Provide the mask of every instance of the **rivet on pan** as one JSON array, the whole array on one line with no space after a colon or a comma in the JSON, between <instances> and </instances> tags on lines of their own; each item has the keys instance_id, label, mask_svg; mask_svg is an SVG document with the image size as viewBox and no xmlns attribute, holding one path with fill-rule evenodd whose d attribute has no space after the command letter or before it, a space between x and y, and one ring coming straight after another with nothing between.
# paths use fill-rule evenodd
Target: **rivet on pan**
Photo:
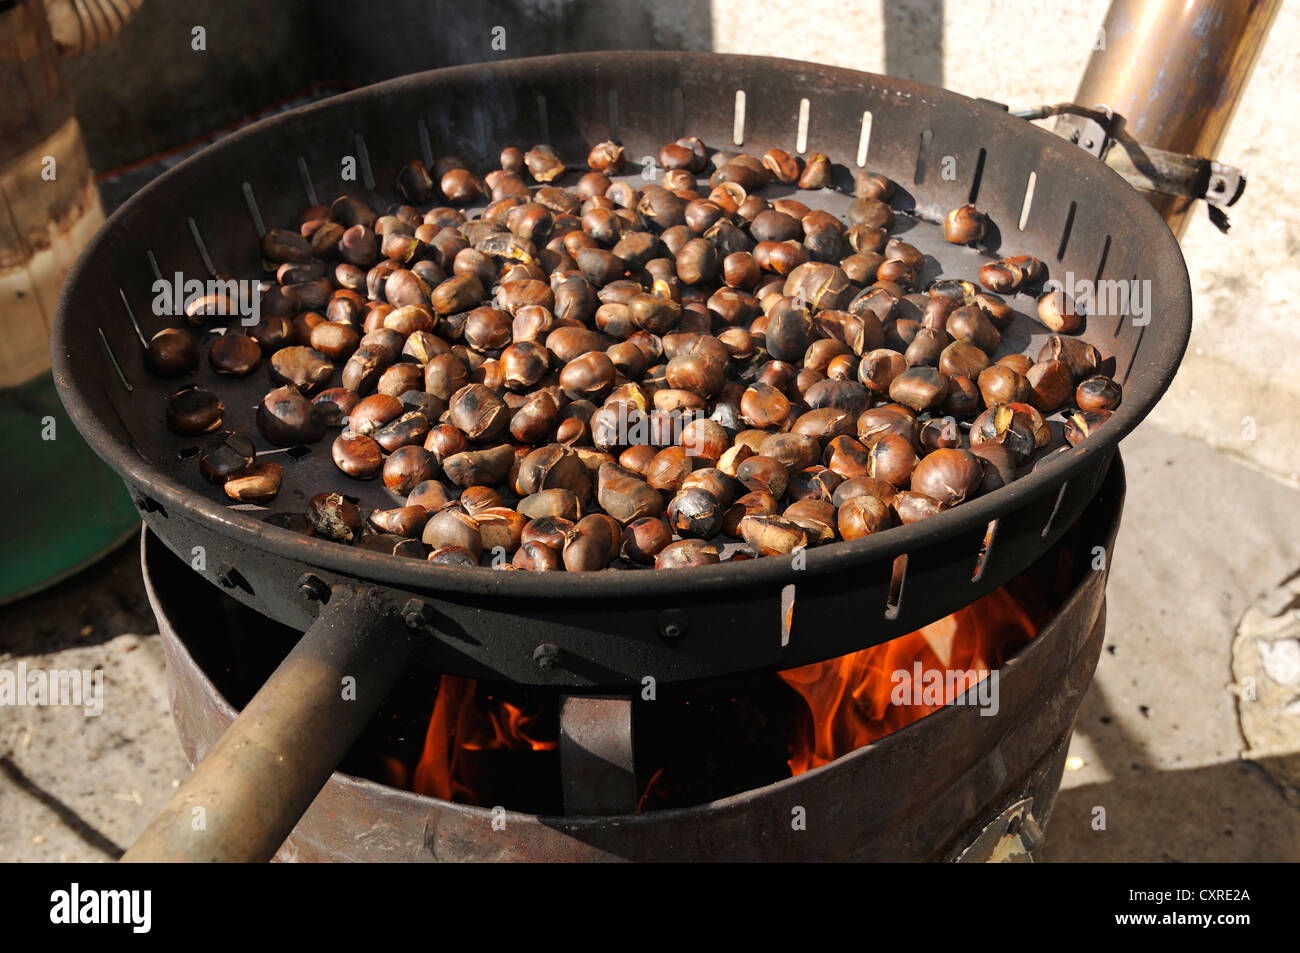
<instances>
[{"instance_id":1,"label":"rivet on pan","mask_svg":"<svg viewBox=\"0 0 1300 953\"><path fill-rule=\"evenodd\" d=\"M404 606L402 610L402 617L408 627L414 629L422 627L431 621L432 615L430 608L424 603L417 599L411 599Z\"/></svg>"},{"instance_id":2,"label":"rivet on pan","mask_svg":"<svg viewBox=\"0 0 1300 953\"><path fill-rule=\"evenodd\" d=\"M533 653L533 660L538 669L545 672L551 671L558 666L560 658L560 649L552 643L542 643L537 646Z\"/></svg>"},{"instance_id":3,"label":"rivet on pan","mask_svg":"<svg viewBox=\"0 0 1300 953\"><path fill-rule=\"evenodd\" d=\"M682 610L665 610L659 614L658 624L660 634L666 641L675 642L686 636L688 628L687 618Z\"/></svg>"},{"instance_id":4,"label":"rivet on pan","mask_svg":"<svg viewBox=\"0 0 1300 953\"><path fill-rule=\"evenodd\" d=\"M330 591L328 586L323 580L311 573L306 573L299 579L299 593L305 600L313 602L322 602L326 600Z\"/></svg>"}]
</instances>

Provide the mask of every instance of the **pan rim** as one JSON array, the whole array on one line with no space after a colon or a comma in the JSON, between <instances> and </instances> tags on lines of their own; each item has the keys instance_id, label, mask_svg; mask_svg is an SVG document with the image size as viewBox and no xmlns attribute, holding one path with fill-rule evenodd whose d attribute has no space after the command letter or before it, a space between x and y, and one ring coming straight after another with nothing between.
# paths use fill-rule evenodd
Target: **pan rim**
<instances>
[{"instance_id":1,"label":"pan rim","mask_svg":"<svg viewBox=\"0 0 1300 953\"><path fill-rule=\"evenodd\" d=\"M989 521L1010 514L1087 471L1099 457L1109 454L1150 412L1171 383L1191 332L1191 291L1185 262L1175 239L1154 209L1116 173L1073 145L986 102L916 82L794 60L733 54L637 51L636 56L730 72L739 63L788 71L815 70L836 84L870 85L900 96L924 96L985 116L994 128L1042 138L1044 152L1075 176L1112 182L1107 200L1160 245L1150 249L1150 259L1175 266L1160 291L1171 315L1180 316L1168 364L1136 376L1119 409L1096 435L1043 459L1033 471L1006 487L919 522L856 540L807 549L799 569L789 559L769 558L685 569L597 571L554 575L434 566L422 561L360 550L275 527L250 514L215 503L177 484L108 430L88 391L97 379L80 379L71 372L68 328L73 292L94 263L110 256L114 231L164 184L189 173L204 157L235 147L266 130L322 110L343 109L395 90L449 80L502 80L531 70L626 69L628 53L574 53L444 68L391 79L255 122L221 139L150 182L113 213L87 245L69 273L59 298L51 336L52 371L62 402L84 439L133 489L183 513L227 537L312 566L395 587L473 595L509 595L552 600L625 597L631 586L638 596L677 595L687 590L711 592L774 585L888 561L953 537L983 532Z\"/></svg>"}]
</instances>

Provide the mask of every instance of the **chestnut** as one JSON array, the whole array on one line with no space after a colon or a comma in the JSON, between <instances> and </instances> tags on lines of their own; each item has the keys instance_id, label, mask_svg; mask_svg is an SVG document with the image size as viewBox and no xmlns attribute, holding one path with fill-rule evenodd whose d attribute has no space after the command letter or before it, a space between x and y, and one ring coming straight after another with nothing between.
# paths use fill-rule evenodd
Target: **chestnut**
<instances>
[{"instance_id":1,"label":"chestnut","mask_svg":"<svg viewBox=\"0 0 1300 953\"><path fill-rule=\"evenodd\" d=\"M957 449L938 449L928 454L918 462L911 475L911 491L921 493L944 506L956 505L977 493L983 479L983 465L978 457L965 450Z\"/></svg>"},{"instance_id":2,"label":"chestnut","mask_svg":"<svg viewBox=\"0 0 1300 953\"><path fill-rule=\"evenodd\" d=\"M906 438L897 434L888 433L878 437L868 445L867 471L870 477L890 484L895 487L906 487L918 462L918 458L911 442Z\"/></svg>"},{"instance_id":3,"label":"chestnut","mask_svg":"<svg viewBox=\"0 0 1300 953\"><path fill-rule=\"evenodd\" d=\"M362 520L360 512L356 505L342 495L334 492L326 492L315 495L309 502L307 515L317 536L343 543L350 543L361 537L362 530Z\"/></svg>"},{"instance_id":4,"label":"chestnut","mask_svg":"<svg viewBox=\"0 0 1300 953\"><path fill-rule=\"evenodd\" d=\"M278 446L289 446L313 442L321 438L325 431L325 416L316 405L308 401L296 387L286 386L269 391L257 407L256 420L258 428L268 441Z\"/></svg>"},{"instance_id":5,"label":"chestnut","mask_svg":"<svg viewBox=\"0 0 1300 953\"><path fill-rule=\"evenodd\" d=\"M408 505L386 510L374 510L368 518L368 522L382 533L390 534L412 539L420 536L429 516L429 510L420 505Z\"/></svg>"},{"instance_id":6,"label":"chestnut","mask_svg":"<svg viewBox=\"0 0 1300 953\"><path fill-rule=\"evenodd\" d=\"M530 541L522 544L515 553L511 564L521 570L538 572L559 571L564 568L560 553L557 549L540 542Z\"/></svg>"},{"instance_id":7,"label":"chestnut","mask_svg":"<svg viewBox=\"0 0 1300 953\"><path fill-rule=\"evenodd\" d=\"M669 502L667 513L669 521L674 530L684 538L708 539L718 534L721 528L725 509L713 494L701 488L682 489Z\"/></svg>"},{"instance_id":8,"label":"chestnut","mask_svg":"<svg viewBox=\"0 0 1300 953\"><path fill-rule=\"evenodd\" d=\"M1005 364L995 364L984 369L977 377L977 384L986 406L990 408L998 404L1027 401L1032 393L1027 379Z\"/></svg>"},{"instance_id":9,"label":"chestnut","mask_svg":"<svg viewBox=\"0 0 1300 953\"><path fill-rule=\"evenodd\" d=\"M1075 334L1083 328L1084 318L1073 299L1062 290L1053 290L1039 298L1036 311L1039 322L1055 333Z\"/></svg>"},{"instance_id":10,"label":"chestnut","mask_svg":"<svg viewBox=\"0 0 1300 953\"><path fill-rule=\"evenodd\" d=\"M808 545L809 540L807 530L798 523L783 517L767 515L749 515L740 520L739 527L740 534L747 544L760 556L781 555L789 554Z\"/></svg>"},{"instance_id":11,"label":"chestnut","mask_svg":"<svg viewBox=\"0 0 1300 953\"><path fill-rule=\"evenodd\" d=\"M1112 416L1112 411L1106 410L1087 411L1081 410L1067 416L1065 424L1065 437L1070 446L1076 446L1106 422Z\"/></svg>"},{"instance_id":12,"label":"chestnut","mask_svg":"<svg viewBox=\"0 0 1300 953\"><path fill-rule=\"evenodd\" d=\"M897 494L892 505L900 523L906 525L937 514L944 508L936 501L921 493L910 491L904 491Z\"/></svg>"},{"instance_id":13,"label":"chestnut","mask_svg":"<svg viewBox=\"0 0 1300 953\"><path fill-rule=\"evenodd\" d=\"M155 374L164 378L176 378L193 372L197 369L199 359L197 347L190 333L180 328L164 328L152 336L146 348L145 355L146 363Z\"/></svg>"},{"instance_id":14,"label":"chestnut","mask_svg":"<svg viewBox=\"0 0 1300 953\"><path fill-rule=\"evenodd\" d=\"M404 408L401 400L392 395L375 394L361 400L352 407L348 419L348 430L368 437L402 415Z\"/></svg>"},{"instance_id":15,"label":"chestnut","mask_svg":"<svg viewBox=\"0 0 1300 953\"><path fill-rule=\"evenodd\" d=\"M1119 407L1122 397L1121 386L1105 375L1095 375L1082 381L1075 390L1075 402L1079 409L1084 412L1113 411Z\"/></svg>"},{"instance_id":16,"label":"chestnut","mask_svg":"<svg viewBox=\"0 0 1300 953\"><path fill-rule=\"evenodd\" d=\"M577 498L571 490L556 488L539 491L523 498L516 507L518 513L528 520L535 520L547 517L555 517L571 521L577 521L579 504Z\"/></svg>"},{"instance_id":17,"label":"chestnut","mask_svg":"<svg viewBox=\"0 0 1300 953\"><path fill-rule=\"evenodd\" d=\"M384 464L382 449L377 442L367 436L349 431L345 431L336 438L331 449L331 456L336 466L346 475L355 479L370 479L378 475Z\"/></svg>"},{"instance_id":18,"label":"chestnut","mask_svg":"<svg viewBox=\"0 0 1300 953\"><path fill-rule=\"evenodd\" d=\"M227 478L223 486L225 493L237 502L263 505L270 502L278 493L282 482L282 467L275 462L255 463L248 468Z\"/></svg>"},{"instance_id":19,"label":"chestnut","mask_svg":"<svg viewBox=\"0 0 1300 953\"><path fill-rule=\"evenodd\" d=\"M832 184L832 173L831 164L827 156L821 153L815 153L810 155L806 161L804 169L798 180L798 188L808 190L814 190L830 188Z\"/></svg>"},{"instance_id":20,"label":"chestnut","mask_svg":"<svg viewBox=\"0 0 1300 953\"><path fill-rule=\"evenodd\" d=\"M324 387L330 380L334 372L334 365L324 355L310 347L293 346L280 349L270 358L270 378L276 385L292 385L305 394L312 394Z\"/></svg>"},{"instance_id":21,"label":"chestnut","mask_svg":"<svg viewBox=\"0 0 1300 953\"><path fill-rule=\"evenodd\" d=\"M604 463L598 469L597 499L600 506L606 513L624 525L644 516L658 516L664 513L664 505L662 495L645 481L614 464Z\"/></svg>"},{"instance_id":22,"label":"chestnut","mask_svg":"<svg viewBox=\"0 0 1300 953\"><path fill-rule=\"evenodd\" d=\"M1044 414L1049 414L1066 404L1070 398L1073 387L1073 378L1068 366L1064 362L1057 360L1035 363L1029 370L1025 378L1030 388L1029 403Z\"/></svg>"},{"instance_id":23,"label":"chestnut","mask_svg":"<svg viewBox=\"0 0 1300 953\"><path fill-rule=\"evenodd\" d=\"M385 486L401 496L405 497L420 483L433 478L436 471L436 462L430 452L417 445L407 445L394 450L383 463L382 475Z\"/></svg>"},{"instance_id":24,"label":"chestnut","mask_svg":"<svg viewBox=\"0 0 1300 953\"><path fill-rule=\"evenodd\" d=\"M619 554L623 560L641 565L653 565L659 553L673 541L673 533L666 520L659 517L642 517L631 522L623 529Z\"/></svg>"},{"instance_id":25,"label":"chestnut","mask_svg":"<svg viewBox=\"0 0 1300 953\"><path fill-rule=\"evenodd\" d=\"M799 159L784 150L777 148L771 148L762 157L762 166L768 170L774 180L781 184L788 185L796 183L801 171Z\"/></svg>"},{"instance_id":26,"label":"chestnut","mask_svg":"<svg viewBox=\"0 0 1300 953\"><path fill-rule=\"evenodd\" d=\"M206 390L191 386L181 389L168 398L165 416L167 429L180 436L194 436L212 431L220 426L225 409L224 405L216 395Z\"/></svg>"},{"instance_id":27,"label":"chestnut","mask_svg":"<svg viewBox=\"0 0 1300 953\"><path fill-rule=\"evenodd\" d=\"M421 539L424 544L435 550L450 546L459 546L469 551L477 562L483 551L482 535L477 520L462 510L458 504L449 504L443 508L429 516L422 532Z\"/></svg>"},{"instance_id":28,"label":"chestnut","mask_svg":"<svg viewBox=\"0 0 1300 953\"><path fill-rule=\"evenodd\" d=\"M481 450L467 450L450 455L441 461L445 475L455 484L463 488L473 486L496 486L504 480L515 460L514 450L510 445L504 444Z\"/></svg>"},{"instance_id":29,"label":"chestnut","mask_svg":"<svg viewBox=\"0 0 1300 953\"><path fill-rule=\"evenodd\" d=\"M966 204L950 211L944 221L944 236L947 241L954 244L973 244L982 240L987 233L988 223L987 217L972 205Z\"/></svg>"},{"instance_id":30,"label":"chestnut","mask_svg":"<svg viewBox=\"0 0 1300 953\"><path fill-rule=\"evenodd\" d=\"M890 526L890 514L887 505L881 500L873 496L864 494L849 498L839 505L836 515L837 526L841 539L848 540L858 539Z\"/></svg>"},{"instance_id":31,"label":"chestnut","mask_svg":"<svg viewBox=\"0 0 1300 953\"><path fill-rule=\"evenodd\" d=\"M262 360L262 352L257 342L244 333L231 331L215 339L209 348L209 363L215 372L224 376L245 376L255 370Z\"/></svg>"},{"instance_id":32,"label":"chestnut","mask_svg":"<svg viewBox=\"0 0 1300 953\"><path fill-rule=\"evenodd\" d=\"M475 383L464 386L451 395L448 404L449 421L464 433L471 441L490 442L504 435L510 423L511 415L505 403L493 392L482 384Z\"/></svg>"},{"instance_id":33,"label":"chestnut","mask_svg":"<svg viewBox=\"0 0 1300 953\"><path fill-rule=\"evenodd\" d=\"M656 555L654 564L656 569L666 569L685 568L719 563L720 559L717 547L707 541L696 539L685 539L668 545Z\"/></svg>"},{"instance_id":34,"label":"chestnut","mask_svg":"<svg viewBox=\"0 0 1300 953\"><path fill-rule=\"evenodd\" d=\"M210 482L222 486L229 476L247 469L255 462L256 451L252 442L248 437L240 433L231 431L224 431L207 443L199 457L200 473Z\"/></svg>"},{"instance_id":35,"label":"chestnut","mask_svg":"<svg viewBox=\"0 0 1300 953\"><path fill-rule=\"evenodd\" d=\"M889 395L891 399L918 412L930 410L938 407L947 395L948 387L948 378L935 367L925 366L910 367L892 380L889 386Z\"/></svg>"},{"instance_id":36,"label":"chestnut","mask_svg":"<svg viewBox=\"0 0 1300 953\"><path fill-rule=\"evenodd\" d=\"M433 187L433 180L425 163L419 160L414 160L407 163L399 170L396 180L396 188L405 200L414 205L423 205L431 198Z\"/></svg>"}]
</instances>

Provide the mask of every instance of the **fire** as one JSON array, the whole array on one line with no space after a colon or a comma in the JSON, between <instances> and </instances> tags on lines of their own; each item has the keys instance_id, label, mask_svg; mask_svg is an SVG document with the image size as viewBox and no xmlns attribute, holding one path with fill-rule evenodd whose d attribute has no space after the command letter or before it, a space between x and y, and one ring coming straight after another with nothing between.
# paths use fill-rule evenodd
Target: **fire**
<instances>
[{"instance_id":1,"label":"fire","mask_svg":"<svg viewBox=\"0 0 1300 953\"><path fill-rule=\"evenodd\" d=\"M963 692L971 703L981 694L979 683L1037 631L1037 626L1023 603L1004 586L946 617L900 638L834 659L777 673L807 702L807 712L791 743L789 764L793 776L818 767L901 728L954 701Z\"/></svg>"},{"instance_id":2,"label":"fire","mask_svg":"<svg viewBox=\"0 0 1300 953\"><path fill-rule=\"evenodd\" d=\"M498 750L516 750L549 751L557 748L557 741L536 740L531 734L536 718L514 704L488 696L484 705L477 704L478 680L443 674L441 678L432 715L429 722L422 754L411 778L411 790L445 800L457 800L473 804L478 802L471 777L473 753Z\"/></svg>"}]
</instances>

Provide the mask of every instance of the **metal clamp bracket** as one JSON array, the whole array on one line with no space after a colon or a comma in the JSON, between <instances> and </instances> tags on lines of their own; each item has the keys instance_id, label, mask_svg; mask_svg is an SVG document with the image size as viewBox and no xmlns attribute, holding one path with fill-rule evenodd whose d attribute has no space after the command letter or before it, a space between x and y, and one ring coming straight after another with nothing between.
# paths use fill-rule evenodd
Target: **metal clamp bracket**
<instances>
[{"instance_id":1,"label":"metal clamp bracket","mask_svg":"<svg viewBox=\"0 0 1300 953\"><path fill-rule=\"evenodd\" d=\"M1142 145L1124 132L1124 117L1103 106L1088 108L1071 102L1012 111L1010 115L1027 120L1038 120L1056 116L1058 120L1054 132L1110 166L1135 188L1203 200L1208 204L1211 219L1221 231L1228 231L1228 220L1222 210L1234 204L1244 192L1247 179L1241 169L1209 159ZM1122 148L1112 151L1117 143Z\"/></svg>"}]
</instances>

